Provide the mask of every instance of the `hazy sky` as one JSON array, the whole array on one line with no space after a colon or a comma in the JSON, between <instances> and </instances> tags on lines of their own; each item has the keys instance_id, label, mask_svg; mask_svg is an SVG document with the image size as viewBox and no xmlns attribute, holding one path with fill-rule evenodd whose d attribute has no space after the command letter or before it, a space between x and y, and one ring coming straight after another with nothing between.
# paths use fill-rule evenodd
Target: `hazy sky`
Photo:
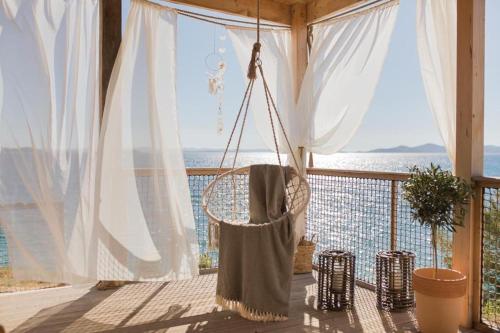
<instances>
[{"instance_id":1,"label":"hazy sky","mask_svg":"<svg viewBox=\"0 0 500 333\"><path fill-rule=\"evenodd\" d=\"M220 148L225 144L233 121L243 94L244 84L240 68L229 38L222 43L218 37L225 34L224 29L211 24L179 16L178 23L178 108L183 148ZM429 142L441 144L441 139L428 107L420 74L416 43L415 14L416 0L401 0L398 17L384 68L371 106L360 128L346 149L355 151L383 147L401 145L416 145ZM500 145L500 131L498 127L500 123L500 42L497 35L500 30L500 0L487 0L486 35L486 64L485 143ZM220 136L216 134L217 115L217 105L215 97L208 94L205 57L213 51L214 31L218 46L226 48L225 59L228 67L225 76L224 113L225 132ZM250 122L244 141L244 148L261 148L263 145L255 130L254 125ZM129 0L123 0L124 4L124 17L128 14Z\"/></svg>"}]
</instances>

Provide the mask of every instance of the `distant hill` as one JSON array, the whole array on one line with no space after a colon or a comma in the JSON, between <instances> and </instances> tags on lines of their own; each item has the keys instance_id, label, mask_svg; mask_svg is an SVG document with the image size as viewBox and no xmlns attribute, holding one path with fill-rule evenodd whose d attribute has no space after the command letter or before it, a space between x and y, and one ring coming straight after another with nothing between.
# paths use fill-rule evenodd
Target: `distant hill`
<instances>
[{"instance_id":1,"label":"distant hill","mask_svg":"<svg viewBox=\"0 0 500 333\"><path fill-rule=\"evenodd\" d=\"M444 147L439 145L429 143L421 145L412 147L401 145L396 147L386 148L380 148L368 151L370 153L445 153L446 151Z\"/></svg>"},{"instance_id":2,"label":"distant hill","mask_svg":"<svg viewBox=\"0 0 500 333\"><path fill-rule=\"evenodd\" d=\"M421 145L412 147L402 145L400 146L389 148L382 148L366 151L368 153L446 153L444 146L429 143ZM485 148L485 153L492 154L496 154L500 153L500 146L486 145Z\"/></svg>"}]
</instances>

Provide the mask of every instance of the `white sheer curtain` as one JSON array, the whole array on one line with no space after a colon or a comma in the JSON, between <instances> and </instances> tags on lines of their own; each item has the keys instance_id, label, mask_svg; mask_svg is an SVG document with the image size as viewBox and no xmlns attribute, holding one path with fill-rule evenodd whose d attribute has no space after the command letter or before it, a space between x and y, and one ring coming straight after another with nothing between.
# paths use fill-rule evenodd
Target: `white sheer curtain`
<instances>
[{"instance_id":1,"label":"white sheer curtain","mask_svg":"<svg viewBox=\"0 0 500 333\"><path fill-rule=\"evenodd\" d=\"M66 1L44 0L5 0L0 2L0 147L0 226L7 235L10 265L16 278L60 282L76 282L86 280L94 274L95 260L91 252L95 237L95 231L92 227L94 208L94 186L99 107L99 0L70 0Z\"/></svg>"},{"instance_id":2,"label":"white sheer curtain","mask_svg":"<svg viewBox=\"0 0 500 333\"><path fill-rule=\"evenodd\" d=\"M335 153L347 144L358 128L372 100L384 63L398 11L398 1L391 1L382 5L334 20L315 25L313 30L314 38L308 67L303 80L298 103L295 104L293 84L293 67L291 63L291 33L286 30L264 30L261 35L263 66L272 91L277 98L279 111L284 119L294 147L302 146L315 153L324 154ZM245 75L256 34L255 30L228 28L234 46L244 75ZM255 95L253 111L258 130L268 147L274 148L268 119L265 110L265 98L261 95ZM257 94L262 90L260 86L256 86Z\"/></svg>"},{"instance_id":3,"label":"white sheer curtain","mask_svg":"<svg viewBox=\"0 0 500 333\"><path fill-rule=\"evenodd\" d=\"M293 72L291 46L291 31L283 29L277 30L263 29L260 36L262 65L267 82L289 137L290 137L288 119L290 110L294 108L295 104L293 84ZM263 85L259 73L253 91L252 99L250 105L258 132L266 145L270 149L275 150L275 146L271 127ZM252 47L256 40L256 30L246 28L228 27L227 30L234 47L242 72L245 82L247 81L247 71L249 62L251 57ZM278 140L280 147L283 153L287 153L288 150L281 134L281 130L275 117L274 122L279 134Z\"/></svg>"},{"instance_id":4,"label":"white sheer curtain","mask_svg":"<svg viewBox=\"0 0 500 333\"><path fill-rule=\"evenodd\" d=\"M387 4L352 15L316 25L313 30L314 38L308 66L303 81L299 99L293 121L294 131L300 137L301 145L314 153L325 154L332 154L344 147L355 133L371 103L387 53L388 47L399 7L397 0Z\"/></svg>"},{"instance_id":5,"label":"white sheer curtain","mask_svg":"<svg viewBox=\"0 0 500 333\"><path fill-rule=\"evenodd\" d=\"M451 161L454 163L456 147L456 79L457 17L457 5L456 0L417 0L417 45L423 82L430 107Z\"/></svg>"},{"instance_id":6,"label":"white sheer curtain","mask_svg":"<svg viewBox=\"0 0 500 333\"><path fill-rule=\"evenodd\" d=\"M166 280L190 278L198 273L198 246L186 172L178 132L175 83L176 75L176 40L177 16L174 11L146 2L137 0L132 2L121 47L113 72L106 100L105 115L101 139L100 166L98 173L98 219L102 230L97 254L100 262L98 275L99 279L126 280Z\"/></svg>"}]
</instances>

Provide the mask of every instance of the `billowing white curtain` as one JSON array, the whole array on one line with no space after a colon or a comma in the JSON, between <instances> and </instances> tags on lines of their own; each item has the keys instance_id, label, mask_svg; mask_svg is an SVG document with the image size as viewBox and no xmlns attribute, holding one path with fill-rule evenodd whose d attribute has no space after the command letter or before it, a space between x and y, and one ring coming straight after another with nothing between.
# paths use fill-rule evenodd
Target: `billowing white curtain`
<instances>
[{"instance_id":1,"label":"billowing white curtain","mask_svg":"<svg viewBox=\"0 0 500 333\"><path fill-rule=\"evenodd\" d=\"M289 136L289 111L295 107L294 89L293 82L294 82L292 61L291 44L291 31L283 29L263 29L260 34L261 52L261 58L265 77L285 127ZM270 149L275 150L275 145L272 132L262 80L259 73L258 78L255 83L250 106L258 132L265 144ZM240 65L245 82L247 82L247 71L251 56L253 44L256 42L257 35L256 30L247 28L227 27L228 34L232 42ZM288 152L287 148L276 118L275 116L273 119L277 131L280 150L284 153Z\"/></svg>"},{"instance_id":2,"label":"billowing white curtain","mask_svg":"<svg viewBox=\"0 0 500 333\"><path fill-rule=\"evenodd\" d=\"M448 153L450 159L454 164L456 147L456 83L457 49L457 5L456 0L417 0L417 44L421 71L428 102Z\"/></svg>"},{"instance_id":3,"label":"billowing white curtain","mask_svg":"<svg viewBox=\"0 0 500 333\"><path fill-rule=\"evenodd\" d=\"M293 84L294 75L290 48L292 35L286 30L264 30L261 35L263 66L272 91L278 102L278 108L285 122L293 147L303 146L310 151L321 154L331 154L336 152L347 144L361 124L363 118L370 106L386 57L399 6L399 1L391 1L385 4L350 15L315 25L313 32L314 37L308 66L301 87L298 103L295 103ZM255 30L228 28L229 33L237 54L242 70L245 75L256 34ZM265 109L265 97L259 94L261 90L257 79L253 108L256 125L268 148L274 148L268 118Z\"/></svg>"},{"instance_id":4,"label":"billowing white curtain","mask_svg":"<svg viewBox=\"0 0 500 333\"><path fill-rule=\"evenodd\" d=\"M399 7L397 0L368 10L315 25L313 32L314 37L308 66L303 81L298 104L291 122L302 146L315 153L324 154L334 154L346 145L359 127L371 103L384 63Z\"/></svg>"},{"instance_id":5,"label":"billowing white curtain","mask_svg":"<svg viewBox=\"0 0 500 333\"><path fill-rule=\"evenodd\" d=\"M172 10L139 0L133 0L131 6L123 40L110 82L105 108L98 175L97 199L99 203L97 215L101 231L97 253L101 269L98 275L100 279L127 280L168 280L189 278L198 273L198 247L187 177L179 137L176 104L176 42L177 14Z\"/></svg>"},{"instance_id":6,"label":"billowing white curtain","mask_svg":"<svg viewBox=\"0 0 500 333\"><path fill-rule=\"evenodd\" d=\"M93 227L95 166L97 149L99 109L99 0L2 0L0 4L0 147L0 225L8 240L9 264L16 278L60 282L75 282L87 280L95 275L96 262L92 250L96 235Z\"/></svg>"}]
</instances>

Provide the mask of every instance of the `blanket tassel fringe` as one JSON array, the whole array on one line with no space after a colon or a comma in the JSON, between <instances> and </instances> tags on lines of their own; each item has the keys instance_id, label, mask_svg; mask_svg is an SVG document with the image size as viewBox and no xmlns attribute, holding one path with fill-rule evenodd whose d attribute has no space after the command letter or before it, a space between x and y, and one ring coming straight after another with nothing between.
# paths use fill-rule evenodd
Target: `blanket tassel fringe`
<instances>
[{"instance_id":1,"label":"blanket tassel fringe","mask_svg":"<svg viewBox=\"0 0 500 333\"><path fill-rule=\"evenodd\" d=\"M210 221L208 225L208 249L211 250L218 250L219 246L220 228L219 224L214 222Z\"/></svg>"},{"instance_id":2,"label":"blanket tassel fringe","mask_svg":"<svg viewBox=\"0 0 500 333\"><path fill-rule=\"evenodd\" d=\"M237 312L244 318L252 321L269 322L285 321L289 318L283 315L267 312L263 312L259 311L249 308L241 302L233 300L229 300L219 295L216 295L216 303L221 306L224 310L228 310Z\"/></svg>"}]
</instances>

